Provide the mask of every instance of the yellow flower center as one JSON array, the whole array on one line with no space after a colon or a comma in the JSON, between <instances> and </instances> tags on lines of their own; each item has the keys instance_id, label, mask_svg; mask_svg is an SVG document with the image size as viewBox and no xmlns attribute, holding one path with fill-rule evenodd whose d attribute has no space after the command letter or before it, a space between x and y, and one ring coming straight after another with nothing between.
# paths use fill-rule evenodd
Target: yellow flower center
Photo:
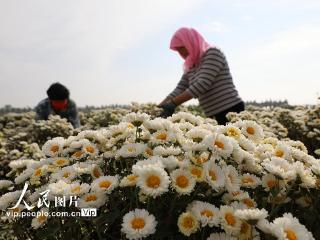
<instances>
[{"instance_id":1,"label":"yellow flower center","mask_svg":"<svg viewBox=\"0 0 320 240\"><path fill-rule=\"evenodd\" d=\"M148 148L145 150L145 151L147 155L152 156L153 154L153 153L152 149Z\"/></svg>"},{"instance_id":2,"label":"yellow flower center","mask_svg":"<svg viewBox=\"0 0 320 240\"><path fill-rule=\"evenodd\" d=\"M158 176L152 175L148 177L146 183L147 181L147 186L151 188L158 188L160 184L160 178Z\"/></svg>"},{"instance_id":3,"label":"yellow flower center","mask_svg":"<svg viewBox=\"0 0 320 240\"><path fill-rule=\"evenodd\" d=\"M40 177L42 172L41 169L42 168L39 168L35 170L34 175L38 177Z\"/></svg>"},{"instance_id":4,"label":"yellow flower center","mask_svg":"<svg viewBox=\"0 0 320 240\"><path fill-rule=\"evenodd\" d=\"M274 180L271 180L267 181L267 186L270 188L272 188L276 186L276 181Z\"/></svg>"},{"instance_id":5,"label":"yellow flower center","mask_svg":"<svg viewBox=\"0 0 320 240\"><path fill-rule=\"evenodd\" d=\"M278 157L283 157L284 155L284 151L283 151L279 149L279 150L276 151L275 155Z\"/></svg>"},{"instance_id":6,"label":"yellow flower center","mask_svg":"<svg viewBox=\"0 0 320 240\"><path fill-rule=\"evenodd\" d=\"M239 135L239 134L236 129L230 128L230 130L229 128L227 132L228 136L234 137L238 137Z\"/></svg>"},{"instance_id":7,"label":"yellow flower center","mask_svg":"<svg viewBox=\"0 0 320 240\"><path fill-rule=\"evenodd\" d=\"M127 127L131 129L134 128L134 125L130 123L128 123Z\"/></svg>"},{"instance_id":8,"label":"yellow flower center","mask_svg":"<svg viewBox=\"0 0 320 240\"><path fill-rule=\"evenodd\" d=\"M63 177L66 178L68 178L70 176L70 172L65 172L64 174L63 172Z\"/></svg>"},{"instance_id":9,"label":"yellow flower center","mask_svg":"<svg viewBox=\"0 0 320 240\"><path fill-rule=\"evenodd\" d=\"M78 158L80 158L83 154L83 152L82 151L78 151L76 152L71 156Z\"/></svg>"},{"instance_id":10,"label":"yellow flower center","mask_svg":"<svg viewBox=\"0 0 320 240\"><path fill-rule=\"evenodd\" d=\"M245 234L249 233L250 229L251 231L251 226L247 223L246 222L242 222L241 229L241 234Z\"/></svg>"},{"instance_id":11,"label":"yellow flower center","mask_svg":"<svg viewBox=\"0 0 320 240\"><path fill-rule=\"evenodd\" d=\"M65 164L66 162L66 160L64 159L59 159L55 161L55 164L59 166L61 166Z\"/></svg>"},{"instance_id":12,"label":"yellow flower center","mask_svg":"<svg viewBox=\"0 0 320 240\"><path fill-rule=\"evenodd\" d=\"M221 149L224 149L224 143L220 141L216 140L214 144L216 146Z\"/></svg>"},{"instance_id":13,"label":"yellow flower center","mask_svg":"<svg viewBox=\"0 0 320 240\"><path fill-rule=\"evenodd\" d=\"M54 153L58 152L59 150L59 145L53 145L52 147L51 145L50 151Z\"/></svg>"},{"instance_id":14,"label":"yellow flower center","mask_svg":"<svg viewBox=\"0 0 320 240\"><path fill-rule=\"evenodd\" d=\"M243 200L243 203L247 205L249 208L253 208L255 204L254 203L250 198L247 198Z\"/></svg>"},{"instance_id":15,"label":"yellow flower center","mask_svg":"<svg viewBox=\"0 0 320 240\"><path fill-rule=\"evenodd\" d=\"M225 219L228 224L229 225L233 226L237 223L236 222L235 218L232 213L226 213L225 215Z\"/></svg>"},{"instance_id":16,"label":"yellow flower center","mask_svg":"<svg viewBox=\"0 0 320 240\"><path fill-rule=\"evenodd\" d=\"M145 223L144 219L140 218L134 218L131 222L131 224L132 228L136 230L144 228L145 224Z\"/></svg>"},{"instance_id":17,"label":"yellow flower center","mask_svg":"<svg viewBox=\"0 0 320 240\"><path fill-rule=\"evenodd\" d=\"M133 175L129 175L128 177L127 175L127 179L131 182L135 181L137 178L137 176Z\"/></svg>"},{"instance_id":18,"label":"yellow flower center","mask_svg":"<svg viewBox=\"0 0 320 240\"><path fill-rule=\"evenodd\" d=\"M253 184L254 182L253 178L249 176L244 177L242 178L242 182L245 184Z\"/></svg>"},{"instance_id":19,"label":"yellow flower center","mask_svg":"<svg viewBox=\"0 0 320 240\"><path fill-rule=\"evenodd\" d=\"M184 218L182 222L182 226L187 229L189 229L193 227L195 223L194 218L190 216L188 216Z\"/></svg>"},{"instance_id":20,"label":"yellow flower center","mask_svg":"<svg viewBox=\"0 0 320 240\"><path fill-rule=\"evenodd\" d=\"M214 214L211 210L205 209L207 210L203 210L201 213L202 216L205 216L209 218L214 216Z\"/></svg>"},{"instance_id":21,"label":"yellow flower center","mask_svg":"<svg viewBox=\"0 0 320 240\"><path fill-rule=\"evenodd\" d=\"M77 186L72 189L71 190L72 193L79 193L81 189L80 186Z\"/></svg>"},{"instance_id":22,"label":"yellow flower center","mask_svg":"<svg viewBox=\"0 0 320 240\"><path fill-rule=\"evenodd\" d=\"M159 133L156 138L156 139L165 141L167 138L167 133Z\"/></svg>"},{"instance_id":23,"label":"yellow flower center","mask_svg":"<svg viewBox=\"0 0 320 240\"><path fill-rule=\"evenodd\" d=\"M298 239L294 231L290 229L286 229L288 230L285 230L285 232L287 236L288 239L291 240L297 240Z\"/></svg>"},{"instance_id":24,"label":"yellow flower center","mask_svg":"<svg viewBox=\"0 0 320 240\"><path fill-rule=\"evenodd\" d=\"M98 178L99 176L100 178L101 174L98 168L94 168L93 173L94 177Z\"/></svg>"},{"instance_id":25,"label":"yellow flower center","mask_svg":"<svg viewBox=\"0 0 320 240\"><path fill-rule=\"evenodd\" d=\"M110 187L111 186L111 182L107 180L103 181L102 180L99 184L100 189L101 188L105 188L106 189Z\"/></svg>"},{"instance_id":26,"label":"yellow flower center","mask_svg":"<svg viewBox=\"0 0 320 240\"><path fill-rule=\"evenodd\" d=\"M135 148L133 147L129 147L128 150L128 152L133 153L131 152L135 152Z\"/></svg>"},{"instance_id":27,"label":"yellow flower center","mask_svg":"<svg viewBox=\"0 0 320 240\"><path fill-rule=\"evenodd\" d=\"M193 167L190 172L192 172L190 173L198 178L200 178L202 174L202 173L201 169L194 167Z\"/></svg>"},{"instance_id":28,"label":"yellow flower center","mask_svg":"<svg viewBox=\"0 0 320 240\"><path fill-rule=\"evenodd\" d=\"M42 222L46 221L47 217L43 215L39 215L41 216L37 217L37 219L39 223L44 223Z\"/></svg>"},{"instance_id":29,"label":"yellow flower center","mask_svg":"<svg viewBox=\"0 0 320 240\"><path fill-rule=\"evenodd\" d=\"M209 170L209 176L210 176L212 181L216 181L217 179L215 172L211 170Z\"/></svg>"},{"instance_id":30,"label":"yellow flower center","mask_svg":"<svg viewBox=\"0 0 320 240\"><path fill-rule=\"evenodd\" d=\"M97 196L95 195L88 195L85 200L86 202L95 201L97 200Z\"/></svg>"},{"instance_id":31,"label":"yellow flower center","mask_svg":"<svg viewBox=\"0 0 320 240\"><path fill-rule=\"evenodd\" d=\"M85 149L86 151L92 154L93 152L94 154L94 149L95 151L94 147L90 146L87 146Z\"/></svg>"},{"instance_id":32,"label":"yellow flower center","mask_svg":"<svg viewBox=\"0 0 320 240\"><path fill-rule=\"evenodd\" d=\"M180 177L179 175L176 179L176 182L177 186L181 187L179 188L184 188L188 186L189 185L189 181L187 177L182 175Z\"/></svg>"},{"instance_id":33,"label":"yellow flower center","mask_svg":"<svg viewBox=\"0 0 320 240\"><path fill-rule=\"evenodd\" d=\"M252 127L248 127L246 130L248 134L253 135L255 134L255 129Z\"/></svg>"}]
</instances>

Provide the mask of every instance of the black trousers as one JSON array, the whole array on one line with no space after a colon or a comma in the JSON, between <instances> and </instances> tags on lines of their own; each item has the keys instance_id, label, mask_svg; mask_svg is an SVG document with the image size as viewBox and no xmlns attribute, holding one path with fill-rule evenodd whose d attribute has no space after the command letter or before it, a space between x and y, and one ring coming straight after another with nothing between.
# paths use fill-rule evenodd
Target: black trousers
<instances>
[{"instance_id":1,"label":"black trousers","mask_svg":"<svg viewBox=\"0 0 320 240\"><path fill-rule=\"evenodd\" d=\"M244 102L241 102L237 104L224 111L219 113L214 116L217 121L219 125L225 125L228 121L228 119L226 117L227 113L231 112L235 112L238 113L242 111L244 111L245 105L244 107Z\"/></svg>"}]
</instances>

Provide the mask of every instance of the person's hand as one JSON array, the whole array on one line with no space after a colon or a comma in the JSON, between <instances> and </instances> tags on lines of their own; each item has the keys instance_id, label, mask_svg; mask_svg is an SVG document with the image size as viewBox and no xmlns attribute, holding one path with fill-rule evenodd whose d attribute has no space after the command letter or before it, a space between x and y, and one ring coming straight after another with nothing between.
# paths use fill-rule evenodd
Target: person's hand
<instances>
[{"instance_id":1,"label":"person's hand","mask_svg":"<svg viewBox=\"0 0 320 240\"><path fill-rule=\"evenodd\" d=\"M163 109L163 111L160 116L160 117L165 118L169 117L170 116L174 113L175 109L177 106L173 101L169 101L171 102L168 102L164 104L159 105L159 107Z\"/></svg>"}]
</instances>

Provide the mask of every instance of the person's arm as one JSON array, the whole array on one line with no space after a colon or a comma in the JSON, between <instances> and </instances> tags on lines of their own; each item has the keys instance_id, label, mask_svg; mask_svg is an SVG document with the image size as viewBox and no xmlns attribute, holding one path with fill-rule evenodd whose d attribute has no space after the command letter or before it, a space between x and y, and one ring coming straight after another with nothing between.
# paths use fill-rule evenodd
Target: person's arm
<instances>
[{"instance_id":1,"label":"person's arm","mask_svg":"<svg viewBox=\"0 0 320 240\"><path fill-rule=\"evenodd\" d=\"M162 105L169 102L184 91L186 89L189 87L189 84L187 80L185 75L184 74L174 90L158 105Z\"/></svg>"}]
</instances>

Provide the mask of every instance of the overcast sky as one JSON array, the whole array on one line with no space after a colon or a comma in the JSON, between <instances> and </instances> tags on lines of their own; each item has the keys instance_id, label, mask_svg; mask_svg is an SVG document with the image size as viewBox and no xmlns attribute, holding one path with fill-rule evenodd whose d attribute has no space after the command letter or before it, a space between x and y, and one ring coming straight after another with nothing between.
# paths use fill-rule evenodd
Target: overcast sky
<instances>
[{"instance_id":1,"label":"overcast sky","mask_svg":"<svg viewBox=\"0 0 320 240\"><path fill-rule=\"evenodd\" d=\"M168 48L171 36L180 26L195 27L208 42L222 49L226 54L237 89L244 100L287 100L292 104L314 104L320 92L320 1L316 0L182 0L30 0L0 0L0 107L8 104L19 107L28 106L33 107L42 99L46 97L46 91L51 83L58 81L67 86L71 92L71 97L80 106L91 105L126 104L134 101L142 103L151 102L158 103L171 92L181 77L183 62L179 55Z\"/></svg>"}]
</instances>

